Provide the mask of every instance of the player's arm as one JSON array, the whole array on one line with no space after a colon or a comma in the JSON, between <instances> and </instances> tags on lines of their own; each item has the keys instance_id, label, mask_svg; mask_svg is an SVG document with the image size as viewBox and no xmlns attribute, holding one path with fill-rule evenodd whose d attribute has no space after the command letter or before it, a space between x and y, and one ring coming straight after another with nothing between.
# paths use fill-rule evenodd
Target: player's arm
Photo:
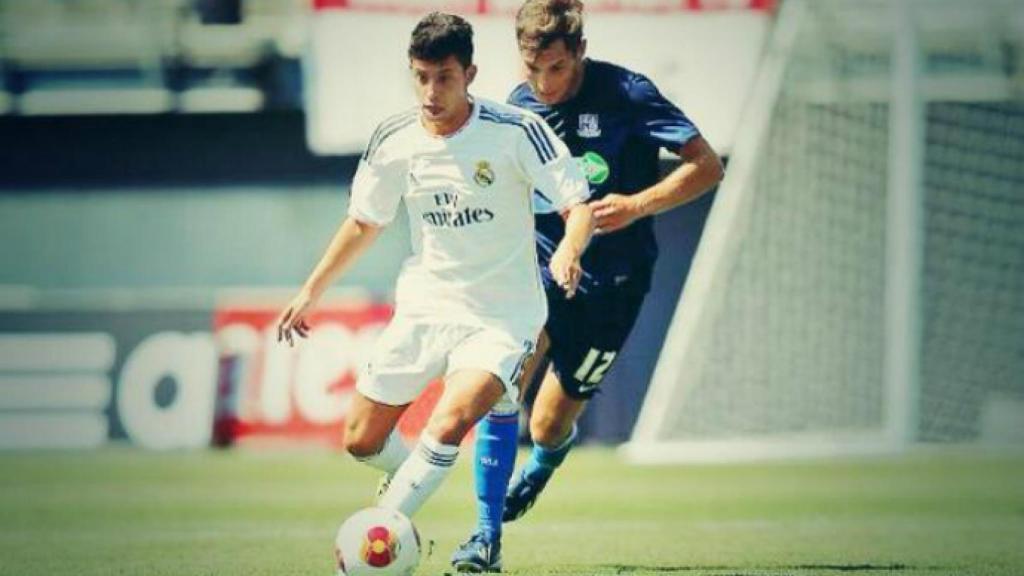
<instances>
[{"instance_id":1,"label":"player's arm","mask_svg":"<svg viewBox=\"0 0 1024 576\"><path fill-rule=\"evenodd\" d=\"M592 204L600 233L612 232L626 227L639 218L656 215L696 199L719 182L724 177L724 169L717 154L702 136L695 136L682 146L679 153L683 160L682 164L653 186L633 195L609 194Z\"/></svg>"},{"instance_id":2,"label":"player's arm","mask_svg":"<svg viewBox=\"0 0 1024 576\"><path fill-rule=\"evenodd\" d=\"M565 232L563 238L557 247L550 260L549 268L555 280L565 292L567 298L572 298L582 276L581 258L590 240L595 228L595 221L591 207L587 204L582 202L574 205L561 213L565 221Z\"/></svg>"},{"instance_id":3,"label":"player's arm","mask_svg":"<svg viewBox=\"0 0 1024 576\"><path fill-rule=\"evenodd\" d=\"M609 194L593 205L599 232L610 232L624 228L639 218L657 214L694 200L719 182L724 177L724 169L718 156L700 134L696 127L680 109L664 97L649 79L641 75L633 75L626 86L627 105L633 118L632 131L634 136L650 144L678 153L682 158L682 164L655 185L630 195Z\"/></svg>"},{"instance_id":4,"label":"player's arm","mask_svg":"<svg viewBox=\"0 0 1024 576\"><path fill-rule=\"evenodd\" d=\"M586 201L590 194L589 186L582 171L566 146L540 117L533 114L528 114L524 120L527 137L518 132L519 138L518 150L520 161L537 192L543 195L552 209L562 214L566 221L565 234L550 259L549 266L553 278L569 297L573 296L582 276L581 257L589 242L594 230L594 220L592 210Z\"/></svg>"},{"instance_id":5,"label":"player's arm","mask_svg":"<svg viewBox=\"0 0 1024 576\"><path fill-rule=\"evenodd\" d=\"M389 150L375 137L360 163L352 183L347 217L343 220L325 252L297 295L281 314L278 320L278 341L285 340L293 346L293 333L305 339L309 330L306 318L312 307L331 283L353 265L358 258L377 238L382 228L393 220L404 191L403 176L407 168L401 157ZM375 139L379 144L373 146Z\"/></svg>"},{"instance_id":6,"label":"player's arm","mask_svg":"<svg viewBox=\"0 0 1024 576\"><path fill-rule=\"evenodd\" d=\"M307 315L315 304L333 281L351 267L358 258L378 238L381 227L347 216L341 224L320 260L303 285L299 292L282 312L277 323L278 341L285 340L293 346L293 333L305 338L308 333Z\"/></svg>"}]
</instances>

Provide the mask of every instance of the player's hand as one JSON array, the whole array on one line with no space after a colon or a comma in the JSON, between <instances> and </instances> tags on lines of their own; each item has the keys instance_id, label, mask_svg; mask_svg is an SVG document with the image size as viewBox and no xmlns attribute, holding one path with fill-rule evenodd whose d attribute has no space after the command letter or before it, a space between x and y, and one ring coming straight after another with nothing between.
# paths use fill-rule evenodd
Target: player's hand
<instances>
[{"instance_id":1,"label":"player's hand","mask_svg":"<svg viewBox=\"0 0 1024 576\"><path fill-rule=\"evenodd\" d=\"M314 303L313 298L305 291L301 291L280 314L277 323L277 342L284 340L288 342L289 346L294 346L293 334L307 339L310 328L307 322L307 316Z\"/></svg>"},{"instance_id":2,"label":"player's hand","mask_svg":"<svg viewBox=\"0 0 1024 576\"><path fill-rule=\"evenodd\" d=\"M596 234L605 234L625 228L643 216L639 203L635 197L611 193L598 200L590 203L596 222Z\"/></svg>"},{"instance_id":3,"label":"player's hand","mask_svg":"<svg viewBox=\"0 0 1024 576\"><path fill-rule=\"evenodd\" d=\"M580 255L576 253L573 249L560 245L555 251L551 258L549 265L549 269L555 282L562 288L566 295L566 298L573 298L582 276L582 268L580 262Z\"/></svg>"}]
</instances>

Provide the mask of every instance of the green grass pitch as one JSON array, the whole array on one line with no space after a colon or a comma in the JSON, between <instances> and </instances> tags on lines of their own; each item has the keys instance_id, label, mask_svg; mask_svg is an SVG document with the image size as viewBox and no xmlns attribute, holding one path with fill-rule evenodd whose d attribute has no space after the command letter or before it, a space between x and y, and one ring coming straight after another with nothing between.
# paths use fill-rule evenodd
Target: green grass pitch
<instances>
[{"instance_id":1,"label":"green grass pitch","mask_svg":"<svg viewBox=\"0 0 1024 576\"><path fill-rule=\"evenodd\" d=\"M925 451L900 458L749 465L632 467L623 463L611 449L581 448L574 452L533 511L522 520L505 528L505 572L520 575L847 575L1024 574L1024 457ZM214 451L154 453L113 447L95 452L0 454L0 572L3 576L108 575L332 575L332 539L337 525L348 514L370 503L377 474L338 455L324 451ZM418 575L448 573L447 560L454 546L469 533L474 515L470 461L464 454L451 478L415 518L424 540L434 540L433 554L422 562Z\"/></svg>"}]
</instances>

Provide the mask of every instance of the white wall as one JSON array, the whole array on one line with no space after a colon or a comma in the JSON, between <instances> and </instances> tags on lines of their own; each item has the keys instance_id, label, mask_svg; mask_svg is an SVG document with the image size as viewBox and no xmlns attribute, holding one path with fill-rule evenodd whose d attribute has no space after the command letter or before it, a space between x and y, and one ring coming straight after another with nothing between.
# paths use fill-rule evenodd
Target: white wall
<instances>
[{"instance_id":1,"label":"white wall","mask_svg":"<svg viewBox=\"0 0 1024 576\"><path fill-rule=\"evenodd\" d=\"M587 18L588 53L595 58L609 60L648 75L670 99L679 105L690 116L717 150L729 153L740 113L754 76L771 19L767 12L748 10L727 11L612 14L599 12ZM313 15L306 69L310 147L322 155L360 152L379 121L415 103L407 71L408 38L419 16L409 14L323 10ZM511 15L479 15L466 17L474 26L476 61L480 69L473 91L476 95L502 101L519 81L519 64Z\"/></svg>"}]
</instances>

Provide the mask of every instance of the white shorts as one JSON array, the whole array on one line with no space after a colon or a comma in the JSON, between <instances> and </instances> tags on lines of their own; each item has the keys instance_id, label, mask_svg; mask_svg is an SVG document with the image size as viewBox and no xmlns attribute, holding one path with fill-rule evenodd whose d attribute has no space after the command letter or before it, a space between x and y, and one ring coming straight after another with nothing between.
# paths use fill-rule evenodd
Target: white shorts
<instances>
[{"instance_id":1,"label":"white shorts","mask_svg":"<svg viewBox=\"0 0 1024 576\"><path fill-rule=\"evenodd\" d=\"M476 369L488 372L498 377L505 386L507 396L498 402L517 404L519 395L517 383L526 361L535 349L536 337L524 338L499 329L456 324L422 323L396 316L381 334L375 345L368 362L363 366L357 382L357 390L366 397L380 403L396 406L407 404L415 400L431 380L465 369Z\"/></svg>"}]
</instances>

